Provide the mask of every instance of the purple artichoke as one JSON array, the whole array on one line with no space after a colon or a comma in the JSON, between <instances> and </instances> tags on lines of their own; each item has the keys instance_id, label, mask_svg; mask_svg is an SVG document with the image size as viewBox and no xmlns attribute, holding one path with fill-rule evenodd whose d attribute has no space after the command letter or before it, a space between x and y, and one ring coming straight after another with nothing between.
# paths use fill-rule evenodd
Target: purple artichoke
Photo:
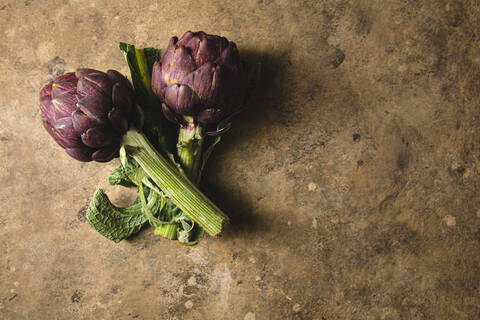
<instances>
[{"instance_id":1,"label":"purple artichoke","mask_svg":"<svg viewBox=\"0 0 480 320\"><path fill-rule=\"evenodd\" d=\"M68 154L79 161L92 161L105 162L110 160L118 154L121 136L128 130L130 122L136 117L137 111L134 101L134 91L129 81L117 71L109 70L105 73L100 71L89 69L79 69L74 73L67 73L56 78L42 89L40 93L40 101L41 117L44 127L58 144L65 149Z\"/></svg>"},{"instance_id":2,"label":"purple artichoke","mask_svg":"<svg viewBox=\"0 0 480 320\"><path fill-rule=\"evenodd\" d=\"M176 36L171 38L169 45L160 62L156 62L153 67L152 78L152 90L163 103L162 108L166 117L171 120L178 120L179 116L191 116L197 122L206 124L215 122L235 112L242 105L247 85L247 75L234 42L229 42L226 38L201 32L186 32L179 41Z\"/></svg>"}]
</instances>

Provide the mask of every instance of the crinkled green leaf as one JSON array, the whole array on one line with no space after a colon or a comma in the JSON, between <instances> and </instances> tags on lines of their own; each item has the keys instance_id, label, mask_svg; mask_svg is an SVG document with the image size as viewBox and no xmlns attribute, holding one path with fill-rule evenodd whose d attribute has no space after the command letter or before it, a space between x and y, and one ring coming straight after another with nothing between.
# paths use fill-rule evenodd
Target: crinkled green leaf
<instances>
[{"instance_id":1,"label":"crinkled green leaf","mask_svg":"<svg viewBox=\"0 0 480 320\"><path fill-rule=\"evenodd\" d=\"M162 224L156 227L155 234L171 240L177 240L181 243L187 245L192 245L196 243L198 239L202 236L204 232L202 228L192 222L187 215L182 212L179 208L169 201L166 201L164 206L160 212L159 219L169 223Z\"/></svg>"},{"instance_id":2,"label":"crinkled green leaf","mask_svg":"<svg viewBox=\"0 0 480 320\"><path fill-rule=\"evenodd\" d=\"M147 176L147 175L141 166L137 163L133 157L127 157L127 160L122 162L122 165L123 171L125 175L129 180L137 185L139 185L144 178L149 176Z\"/></svg>"},{"instance_id":3,"label":"crinkled green leaf","mask_svg":"<svg viewBox=\"0 0 480 320\"><path fill-rule=\"evenodd\" d=\"M120 208L113 205L105 193L103 189L98 189L95 193L87 211L86 217L90 225L101 234L107 238L115 242L118 242L126 238L139 231L148 220L142 213L142 207L138 196L135 202L129 208Z\"/></svg>"},{"instance_id":4,"label":"crinkled green leaf","mask_svg":"<svg viewBox=\"0 0 480 320\"><path fill-rule=\"evenodd\" d=\"M109 180L110 185L120 185L126 187L132 187L136 186L128 177L125 173L122 165L121 165L113 171L108 178Z\"/></svg>"}]
</instances>

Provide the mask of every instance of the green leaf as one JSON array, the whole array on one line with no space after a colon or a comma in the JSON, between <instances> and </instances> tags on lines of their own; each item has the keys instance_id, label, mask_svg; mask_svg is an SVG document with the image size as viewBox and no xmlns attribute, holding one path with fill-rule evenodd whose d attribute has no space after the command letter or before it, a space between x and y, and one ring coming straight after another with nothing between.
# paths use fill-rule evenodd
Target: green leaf
<instances>
[{"instance_id":1,"label":"green leaf","mask_svg":"<svg viewBox=\"0 0 480 320\"><path fill-rule=\"evenodd\" d=\"M86 217L90 225L101 234L107 238L117 243L126 238L139 231L148 220L142 213L142 207L138 196L135 202L129 208L120 208L113 205L105 193L103 189L98 189L95 193L87 211ZM155 194L153 191L151 195Z\"/></svg>"},{"instance_id":2,"label":"green leaf","mask_svg":"<svg viewBox=\"0 0 480 320\"><path fill-rule=\"evenodd\" d=\"M155 216L155 213L160 210L164 206L164 202L163 199L157 199L155 203L153 208L149 207L146 200L144 188L142 183L140 183L139 186L139 195L141 200L142 210L143 213L148 220L150 224L151 225L155 227L167 223L159 219Z\"/></svg>"},{"instance_id":3,"label":"green leaf","mask_svg":"<svg viewBox=\"0 0 480 320\"><path fill-rule=\"evenodd\" d=\"M141 166L136 162L134 158L130 157L127 157L126 161L122 162L123 171L126 177L132 182L137 185L141 185L140 184L144 178L148 177L147 175Z\"/></svg>"},{"instance_id":4,"label":"green leaf","mask_svg":"<svg viewBox=\"0 0 480 320\"><path fill-rule=\"evenodd\" d=\"M150 76L153 68L154 63L160 59L160 52L158 49L152 48L145 48L143 49L147 64Z\"/></svg>"},{"instance_id":5,"label":"green leaf","mask_svg":"<svg viewBox=\"0 0 480 320\"><path fill-rule=\"evenodd\" d=\"M131 73L132 80L138 100L143 108L148 108L155 97L154 96L151 87L151 77L153 65L159 58L159 50L152 48L136 49L134 45L120 42L119 47L124 55Z\"/></svg>"},{"instance_id":6,"label":"green leaf","mask_svg":"<svg viewBox=\"0 0 480 320\"><path fill-rule=\"evenodd\" d=\"M122 165L121 165L113 171L108 178L109 180L110 185L120 185L126 187L133 187L137 185L131 181L125 173Z\"/></svg>"},{"instance_id":7,"label":"green leaf","mask_svg":"<svg viewBox=\"0 0 480 320\"><path fill-rule=\"evenodd\" d=\"M112 172L109 177L109 183L112 185L120 185L126 187L131 187L138 186L142 181L148 177L141 166L136 162L134 158L127 156L126 151L123 145L120 150L120 155L121 165Z\"/></svg>"},{"instance_id":8,"label":"green leaf","mask_svg":"<svg viewBox=\"0 0 480 320\"><path fill-rule=\"evenodd\" d=\"M177 239L181 243L185 245L191 245L195 244L204 232L202 228L190 220L188 216L172 203L169 201L165 201L165 204L158 215L159 219L170 223L164 223L157 226L155 230L155 234L171 240Z\"/></svg>"}]
</instances>

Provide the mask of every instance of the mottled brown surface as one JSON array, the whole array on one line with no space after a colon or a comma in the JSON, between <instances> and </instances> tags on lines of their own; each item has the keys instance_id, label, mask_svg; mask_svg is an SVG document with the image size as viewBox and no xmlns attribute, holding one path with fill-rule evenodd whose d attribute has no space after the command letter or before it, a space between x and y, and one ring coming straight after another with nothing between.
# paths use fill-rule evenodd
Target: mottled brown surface
<instances>
[{"instance_id":1,"label":"mottled brown surface","mask_svg":"<svg viewBox=\"0 0 480 320\"><path fill-rule=\"evenodd\" d=\"M290 1L286 0L132 1L1 1L0 5L0 201L0 319L318 319L480 319L480 117L480 45L479 40L480 4L477 0L427 1ZM106 188L116 203L127 204L132 193L108 186L107 175L118 164L77 163L66 155L41 128L37 103L38 89L56 74L82 66L128 72L116 42L121 41L165 48L170 37L192 29L221 34L235 40L246 59L263 62L263 83L250 110L241 115L210 161L203 189L232 216L232 224L222 239L204 238L196 247L183 247L155 236L149 227L130 240L115 244L98 235L85 221L85 207L97 187Z\"/></svg>"}]
</instances>

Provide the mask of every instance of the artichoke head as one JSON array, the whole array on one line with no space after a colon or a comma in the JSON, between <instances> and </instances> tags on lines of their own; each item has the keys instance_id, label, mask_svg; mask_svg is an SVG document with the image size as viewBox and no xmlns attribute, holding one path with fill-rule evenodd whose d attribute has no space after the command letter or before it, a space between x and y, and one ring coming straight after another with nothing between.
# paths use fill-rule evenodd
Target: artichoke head
<instances>
[{"instance_id":1,"label":"artichoke head","mask_svg":"<svg viewBox=\"0 0 480 320\"><path fill-rule=\"evenodd\" d=\"M81 161L91 161L106 162L118 155L121 138L138 116L138 111L135 104L133 88L127 78L118 72L110 69L106 73L91 69L79 69L75 72L67 73L56 78L44 87L40 93L40 101L41 119L45 128L55 141L72 157Z\"/></svg>"},{"instance_id":2,"label":"artichoke head","mask_svg":"<svg viewBox=\"0 0 480 320\"><path fill-rule=\"evenodd\" d=\"M186 116L191 117L197 122L206 124L214 123L235 112L242 104L247 86L247 75L236 46L234 42L230 42L226 38L201 32L192 32L188 31L178 40L177 36L171 38L168 47L160 61L154 64L152 74L152 89L155 94L162 102L162 109L167 118L175 122Z\"/></svg>"}]
</instances>

